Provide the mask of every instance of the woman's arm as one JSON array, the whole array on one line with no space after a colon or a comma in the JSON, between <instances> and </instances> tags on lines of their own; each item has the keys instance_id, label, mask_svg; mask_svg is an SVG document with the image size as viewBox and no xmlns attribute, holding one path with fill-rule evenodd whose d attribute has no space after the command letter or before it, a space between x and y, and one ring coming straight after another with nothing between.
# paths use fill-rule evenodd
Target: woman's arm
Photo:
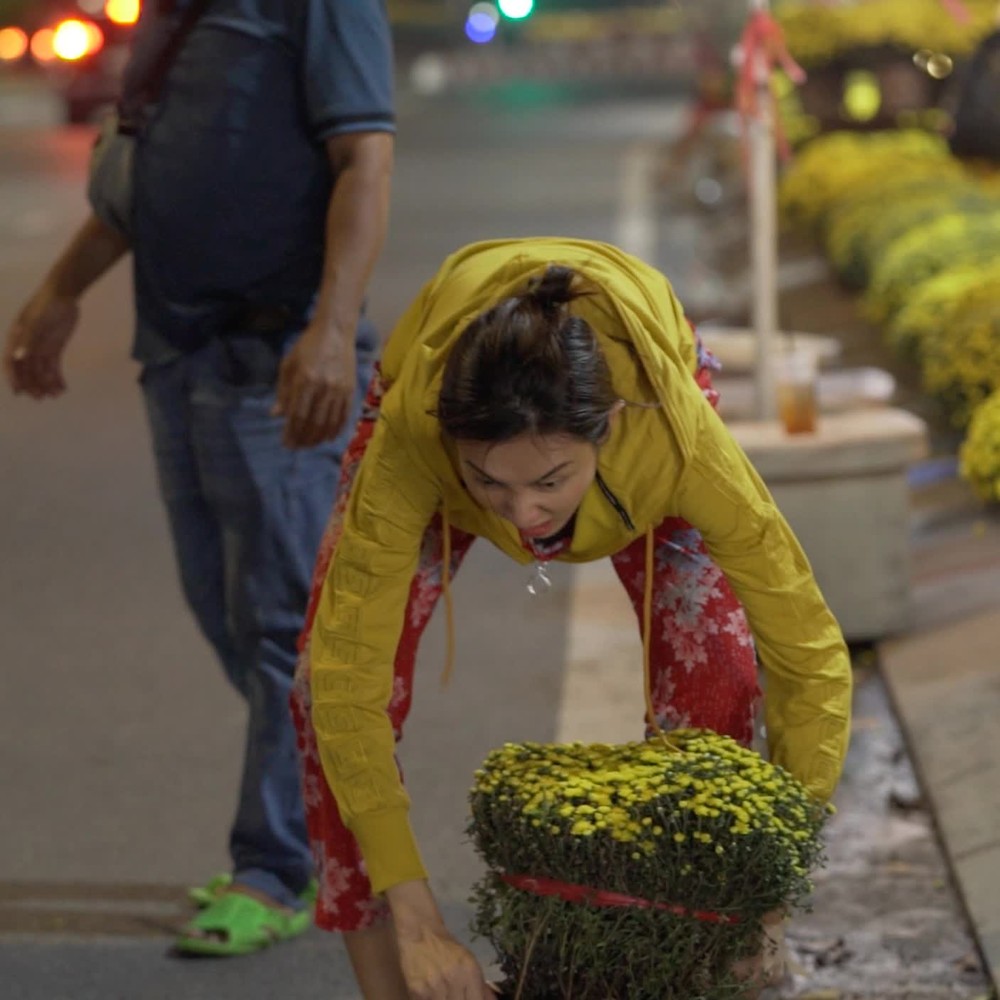
<instances>
[{"instance_id":1,"label":"woman's arm","mask_svg":"<svg viewBox=\"0 0 1000 1000\"><path fill-rule=\"evenodd\" d=\"M393 688L393 668L411 584L417 565L422 537L439 503L437 486L383 417L377 424L353 486L342 529L321 594L310 637L312 718L324 771L345 823L358 840L374 891L379 894L394 883L427 877L409 823L409 798L403 788L395 759L395 738L387 712Z\"/></svg>"},{"instance_id":2,"label":"woman's arm","mask_svg":"<svg viewBox=\"0 0 1000 1000\"><path fill-rule=\"evenodd\" d=\"M438 505L438 488L420 464L411 441L404 445L383 417L378 423L353 486L341 536L333 555L310 637L313 719L323 768L344 822L357 838L374 893L384 893L393 917L393 935L409 996L426 1000L457 996L478 999L491 996L475 957L448 931L429 886L409 820L409 800L401 783L394 755L395 739L387 713L393 685L393 665L424 532Z\"/></svg>"},{"instance_id":3,"label":"woman's arm","mask_svg":"<svg viewBox=\"0 0 1000 1000\"><path fill-rule=\"evenodd\" d=\"M849 740L852 681L850 658L839 626L823 599L802 548L748 459L713 412L705 423L698 453L684 472L678 494L680 514L701 532L707 547L744 606L766 680L765 715L772 761L787 768L821 799L830 797L839 779Z\"/></svg>"}]
</instances>

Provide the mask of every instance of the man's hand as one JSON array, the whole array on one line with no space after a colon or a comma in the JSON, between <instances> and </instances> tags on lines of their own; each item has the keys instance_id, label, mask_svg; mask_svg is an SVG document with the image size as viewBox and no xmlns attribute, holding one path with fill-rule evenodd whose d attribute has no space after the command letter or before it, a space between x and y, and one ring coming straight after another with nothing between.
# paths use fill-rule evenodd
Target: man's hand
<instances>
[{"instance_id":1,"label":"man's hand","mask_svg":"<svg viewBox=\"0 0 1000 1000\"><path fill-rule=\"evenodd\" d=\"M385 893L392 913L401 966L408 991L413 1000L495 1000L495 994L485 982L480 966L474 956L448 932L426 881L414 881L393 886Z\"/></svg>"},{"instance_id":2,"label":"man's hand","mask_svg":"<svg viewBox=\"0 0 1000 1000\"><path fill-rule=\"evenodd\" d=\"M58 295L47 285L43 285L27 303L13 322L7 334L3 355L3 366L6 377L15 394L26 393L36 399L59 396L67 389L62 370L62 356L67 343L74 332L79 316L79 308L76 299Z\"/></svg>"},{"instance_id":3,"label":"man's hand","mask_svg":"<svg viewBox=\"0 0 1000 1000\"><path fill-rule=\"evenodd\" d=\"M279 373L276 403L272 414L285 417L284 444L291 448L310 447L337 436L349 416L353 400L356 380L354 330L348 334L313 321L282 361Z\"/></svg>"}]
</instances>

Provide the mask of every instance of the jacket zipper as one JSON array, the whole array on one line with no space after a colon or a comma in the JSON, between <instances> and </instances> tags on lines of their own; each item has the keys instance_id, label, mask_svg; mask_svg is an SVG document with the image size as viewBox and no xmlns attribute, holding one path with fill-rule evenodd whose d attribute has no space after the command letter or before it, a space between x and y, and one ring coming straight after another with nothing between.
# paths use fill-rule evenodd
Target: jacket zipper
<instances>
[{"instance_id":1,"label":"jacket zipper","mask_svg":"<svg viewBox=\"0 0 1000 1000\"><path fill-rule=\"evenodd\" d=\"M605 497L610 503L621 518L629 531L635 531L635 526L630 516L625 508L608 486L598 470L596 474L596 481L598 485Z\"/></svg>"}]
</instances>

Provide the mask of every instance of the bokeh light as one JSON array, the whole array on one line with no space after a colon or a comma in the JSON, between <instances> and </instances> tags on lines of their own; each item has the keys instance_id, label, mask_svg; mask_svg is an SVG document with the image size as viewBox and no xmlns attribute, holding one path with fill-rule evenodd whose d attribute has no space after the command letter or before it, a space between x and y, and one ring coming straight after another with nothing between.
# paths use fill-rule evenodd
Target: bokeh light
<instances>
[{"instance_id":1,"label":"bokeh light","mask_svg":"<svg viewBox=\"0 0 1000 1000\"><path fill-rule=\"evenodd\" d=\"M106 0L104 7L105 14L109 20L118 25L128 25L135 24L138 20L140 12L140 0Z\"/></svg>"},{"instance_id":2,"label":"bokeh light","mask_svg":"<svg viewBox=\"0 0 1000 1000\"><path fill-rule=\"evenodd\" d=\"M933 78L939 80L947 78L952 73L954 66L953 60L946 53L934 53L928 61L926 69L927 73Z\"/></svg>"},{"instance_id":3,"label":"bokeh light","mask_svg":"<svg viewBox=\"0 0 1000 1000\"><path fill-rule=\"evenodd\" d=\"M843 109L846 116L856 122L869 122L877 116L882 106L882 93L878 78L874 73L866 70L855 70L848 73L845 79L843 95Z\"/></svg>"},{"instance_id":4,"label":"bokeh light","mask_svg":"<svg viewBox=\"0 0 1000 1000\"><path fill-rule=\"evenodd\" d=\"M484 44L489 42L495 37L500 17L496 6L489 2L478 2L471 7L466 21L465 32L469 39L478 44Z\"/></svg>"},{"instance_id":5,"label":"bokeh light","mask_svg":"<svg viewBox=\"0 0 1000 1000\"><path fill-rule=\"evenodd\" d=\"M11 62L20 59L27 51L29 42L26 33L18 27L7 27L0 30L0 61Z\"/></svg>"},{"instance_id":6,"label":"bokeh light","mask_svg":"<svg viewBox=\"0 0 1000 1000\"><path fill-rule=\"evenodd\" d=\"M53 41L55 32L52 28L43 28L33 33L30 44L30 51L35 60L42 63L49 62L56 58Z\"/></svg>"},{"instance_id":7,"label":"bokeh light","mask_svg":"<svg viewBox=\"0 0 1000 1000\"><path fill-rule=\"evenodd\" d=\"M534 0L499 0L499 10L506 17L513 20L517 20L525 18L530 15L534 7Z\"/></svg>"},{"instance_id":8,"label":"bokeh light","mask_svg":"<svg viewBox=\"0 0 1000 1000\"><path fill-rule=\"evenodd\" d=\"M62 22L56 27L52 42L53 50L56 56L65 61L76 61L100 49L103 45L103 34L95 24L75 19L69 19Z\"/></svg>"}]
</instances>

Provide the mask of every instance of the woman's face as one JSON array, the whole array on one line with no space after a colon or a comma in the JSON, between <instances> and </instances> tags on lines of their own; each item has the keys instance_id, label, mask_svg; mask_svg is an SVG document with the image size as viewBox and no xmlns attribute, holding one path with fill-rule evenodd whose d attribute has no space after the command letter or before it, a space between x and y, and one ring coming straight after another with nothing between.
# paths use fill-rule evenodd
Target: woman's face
<instances>
[{"instance_id":1,"label":"woman's face","mask_svg":"<svg viewBox=\"0 0 1000 1000\"><path fill-rule=\"evenodd\" d=\"M557 533L572 518L595 477L597 465L597 448L588 442L566 434L536 435L528 433L501 443L460 440L456 442L462 477L470 493L479 504L509 521L526 537L542 538Z\"/></svg>"}]
</instances>

